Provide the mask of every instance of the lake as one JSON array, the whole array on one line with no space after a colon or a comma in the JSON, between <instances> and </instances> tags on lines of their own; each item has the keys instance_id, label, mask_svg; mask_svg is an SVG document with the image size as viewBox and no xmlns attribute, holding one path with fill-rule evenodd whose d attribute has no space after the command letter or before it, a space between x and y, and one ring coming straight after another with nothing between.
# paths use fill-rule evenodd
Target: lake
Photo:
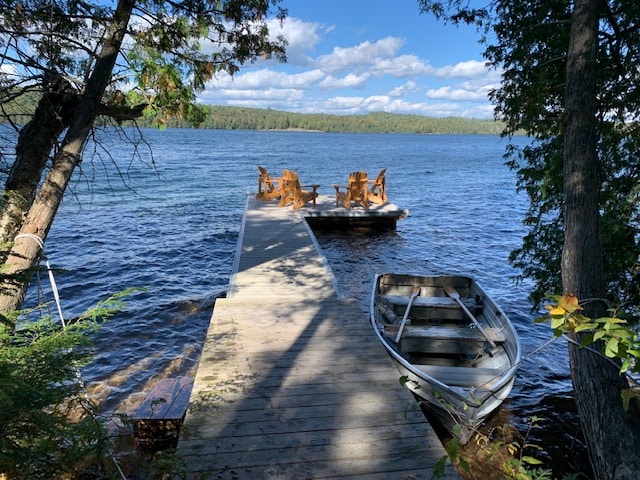
<instances>
[{"instance_id":1,"label":"lake","mask_svg":"<svg viewBox=\"0 0 640 480\"><path fill-rule=\"evenodd\" d=\"M474 276L512 319L522 339L525 358L512 393L490 425L513 424L524 432L531 417L538 416L540 428L533 430L529 440L545 446L541 455L552 465L561 465L581 447L564 340L553 341L548 325L533 324L528 283L513 283L517 272L508 264L508 253L519 245L526 230L522 223L527 204L526 196L516 193L514 174L503 164L506 142L494 136L371 134L339 134L304 132L193 130L142 130L143 136L131 128L117 135L113 130L100 132L97 144L91 143L68 191L46 243L46 253L55 271L65 317L73 317L113 293L135 286L146 287L127 299L126 309L111 318L95 335L95 361L82 372L90 394L101 403L106 416L116 411L131 413L154 383L165 376L194 375L215 298L227 289L247 194L254 194L257 188L257 164L265 167L276 177L285 168L297 171L303 184L318 183L322 194L332 194L331 183L344 183L351 170L366 170L371 177L386 166L389 200L411 213L392 232L374 235L320 234L317 239L344 293L357 299L363 311L367 311L373 275L383 271L440 274L458 273ZM31 303L40 298L35 283L29 296ZM581 466L563 465L572 472ZM40 294L50 300L46 286ZM138 142L134 152L130 140Z\"/></svg>"}]
</instances>

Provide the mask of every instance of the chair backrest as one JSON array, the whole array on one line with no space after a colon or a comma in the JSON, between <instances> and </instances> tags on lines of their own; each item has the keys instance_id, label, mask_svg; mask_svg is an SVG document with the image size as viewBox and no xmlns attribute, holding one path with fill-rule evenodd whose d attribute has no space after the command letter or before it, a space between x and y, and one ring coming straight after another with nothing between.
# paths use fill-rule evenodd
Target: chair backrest
<instances>
[{"instance_id":1,"label":"chair backrest","mask_svg":"<svg viewBox=\"0 0 640 480\"><path fill-rule=\"evenodd\" d=\"M269 174L267 170L262 166L258 166L259 171L258 180L258 193L256 194L256 198L260 198L264 201L267 201L276 198L280 197L281 191L278 179L272 179Z\"/></svg>"},{"instance_id":2,"label":"chair backrest","mask_svg":"<svg viewBox=\"0 0 640 480\"><path fill-rule=\"evenodd\" d=\"M290 188L288 189L295 188L300 188L299 178L296 172L289 170L283 170L283 181L285 189Z\"/></svg>"},{"instance_id":3,"label":"chair backrest","mask_svg":"<svg viewBox=\"0 0 640 480\"><path fill-rule=\"evenodd\" d=\"M357 201L362 199L366 199L368 190L368 180L367 173L363 171L357 171L351 173L348 178L347 185L347 195L350 200Z\"/></svg>"},{"instance_id":4,"label":"chair backrest","mask_svg":"<svg viewBox=\"0 0 640 480\"><path fill-rule=\"evenodd\" d=\"M286 204L294 200L296 193L300 191L301 188L298 176L296 172L289 170L283 170L282 185L282 189L281 206Z\"/></svg>"},{"instance_id":5,"label":"chair backrest","mask_svg":"<svg viewBox=\"0 0 640 480\"><path fill-rule=\"evenodd\" d=\"M385 181L385 176L387 168L382 168L384 169L381 169L376 178L373 184L374 186L379 185L383 185Z\"/></svg>"},{"instance_id":6,"label":"chair backrest","mask_svg":"<svg viewBox=\"0 0 640 480\"><path fill-rule=\"evenodd\" d=\"M378 204L384 204L388 201L386 191L385 176L387 168L383 168L378 174L375 180L370 182L371 184L369 191L368 198L371 202Z\"/></svg>"}]
</instances>

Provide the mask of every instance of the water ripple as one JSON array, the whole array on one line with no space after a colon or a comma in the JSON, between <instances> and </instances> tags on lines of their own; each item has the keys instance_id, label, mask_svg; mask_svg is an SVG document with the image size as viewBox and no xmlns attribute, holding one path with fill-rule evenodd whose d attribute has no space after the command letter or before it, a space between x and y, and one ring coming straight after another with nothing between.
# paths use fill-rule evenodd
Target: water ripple
<instances>
[{"instance_id":1,"label":"water ripple","mask_svg":"<svg viewBox=\"0 0 640 480\"><path fill-rule=\"evenodd\" d=\"M350 171L366 169L372 176L386 166L389 199L411 213L394 232L377 235L322 234L318 239L343 291L357 300L363 311L367 311L373 274L385 271L440 274L457 273L474 275L514 321L528 358L522 366L508 406L516 424L524 425L531 414L547 418L550 426L571 422L571 414L556 415L557 404L571 398L566 347L560 340L538 351L552 337L546 326L534 324L527 297L531 286L512 283L516 273L507 262L509 252L518 246L525 231L521 221L526 210L526 199L515 193L515 177L502 163L504 144L496 137L482 136L322 134L309 133L178 130L144 131L145 135L153 148L156 170L143 163L132 162L129 147L108 134L102 139L126 175L127 186L120 183L113 167L83 162L84 175L97 178L92 186L81 180L74 183L74 196L64 200L47 241L47 254L54 267L66 316L75 316L116 292L133 286L146 287L128 299L126 309L107 321L95 337L95 361L82 372L93 395L101 401L105 412L130 410L140 402L142 393L164 375L193 375L211 313L212 301L227 288L247 192L256 192L257 165L263 165L277 175L284 167L297 170L303 182L321 183L320 193L332 194L331 184L344 181ZM29 301L36 302L35 287Z\"/></svg>"}]
</instances>

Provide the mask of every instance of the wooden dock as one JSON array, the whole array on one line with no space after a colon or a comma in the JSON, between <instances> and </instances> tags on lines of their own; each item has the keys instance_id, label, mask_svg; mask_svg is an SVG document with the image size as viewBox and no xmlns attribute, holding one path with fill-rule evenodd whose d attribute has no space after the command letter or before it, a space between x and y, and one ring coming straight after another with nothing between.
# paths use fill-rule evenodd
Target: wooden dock
<instances>
[{"instance_id":1,"label":"wooden dock","mask_svg":"<svg viewBox=\"0 0 640 480\"><path fill-rule=\"evenodd\" d=\"M430 479L434 465L446 452L415 403L411 394L400 386L398 373L371 330L367 317L353 300L342 298L324 258L318 251L315 239L303 217L307 208L295 212L288 208L277 208L277 202L264 203L249 197L236 253L234 269L227 298L217 300L203 350L178 448L178 456L184 461L190 478L243 479L313 479L334 478L385 479ZM460 478L449 464L443 478Z\"/></svg>"}]
</instances>

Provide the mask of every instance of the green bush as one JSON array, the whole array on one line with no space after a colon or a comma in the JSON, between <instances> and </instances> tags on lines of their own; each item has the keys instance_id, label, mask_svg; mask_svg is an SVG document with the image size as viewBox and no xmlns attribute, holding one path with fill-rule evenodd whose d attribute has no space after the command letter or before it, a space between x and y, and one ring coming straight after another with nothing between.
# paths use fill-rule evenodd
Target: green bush
<instances>
[{"instance_id":1,"label":"green bush","mask_svg":"<svg viewBox=\"0 0 640 480\"><path fill-rule=\"evenodd\" d=\"M72 473L72 478L97 478L105 475L104 461L107 445L105 431L95 415L95 407L85 395L78 369L89 362L90 356L87 347L99 321L111 315L121 307L120 297L129 292L123 292L103 302L72 324L63 328L47 319L11 331L7 329L0 334L0 473L11 479L50 479Z\"/></svg>"}]
</instances>

